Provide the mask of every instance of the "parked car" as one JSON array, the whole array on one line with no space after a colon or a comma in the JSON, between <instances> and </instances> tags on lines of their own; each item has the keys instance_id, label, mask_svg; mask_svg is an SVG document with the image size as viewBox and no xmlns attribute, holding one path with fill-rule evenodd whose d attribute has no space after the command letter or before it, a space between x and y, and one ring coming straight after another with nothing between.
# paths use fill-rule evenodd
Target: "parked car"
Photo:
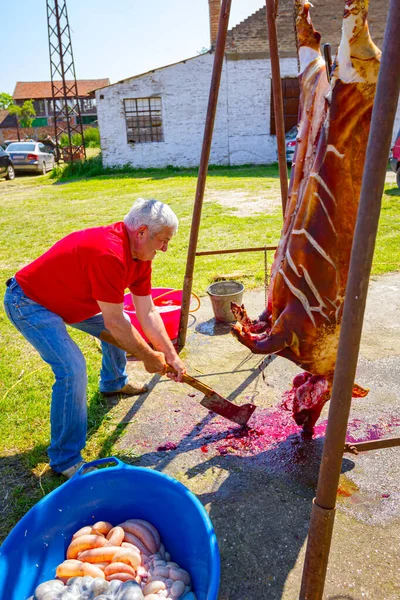
<instances>
[{"instance_id":1,"label":"parked car","mask_svg":"<svg viewBox=\"0 0 400 600\"><path fill-rule=\"evenodd\" d=\"M13 180L15 177L15 171L13 162L8 153L1 148L0 149L0 177L4 177L9 180Z\"/></svg>"},{"instance_id":2,"label":"parked car","mask_svg":"<svg viewBox=\"0 0 400 600\"><path fill-rule=\"evenodd\" d=\"M287 132L285 136L286 144L286 159L287 163L291 165L294 155L296 144L296 139L298 131L298 130L297 126L295 126Z\"/></svg>"},{"instance_id":3,"label":"parked car","mask_svg":"<svg viewBox=\"0 0 400 600\"><path fill-rule=\"evenodd\" d=\"M8 145L7 152L10 156L14 164L15 171L30 171L30 172L46 174L46 172L54 167L55 161L54 155L47 150L43 143L34 141L14 142Z\"/></svg>"},{"instance_id":4,"label":"parked car","mask_svg":"<svg viewBox=\"0 0 400 600\"><path fill-rule=\"evenodd\" d=\"M396 174L396 179L398 187L400 188L400 129L397 134L394 146L391 150L391 154L389 159L391 168Z\"/></svg>"},{"instance_id":5,"label":"parked car","mask_svg":"<svg viewBox=\"0 0 400 600\"><path fill-rule=\"evenodd\" d=\"M3 146L4 146L6 150L8 146L12 143L17 143L22 141L25 142L33 142L37 141L29 138L26 138L22 140L15 139L11 140L5 140Z\"/></svg>"}]
</instances>

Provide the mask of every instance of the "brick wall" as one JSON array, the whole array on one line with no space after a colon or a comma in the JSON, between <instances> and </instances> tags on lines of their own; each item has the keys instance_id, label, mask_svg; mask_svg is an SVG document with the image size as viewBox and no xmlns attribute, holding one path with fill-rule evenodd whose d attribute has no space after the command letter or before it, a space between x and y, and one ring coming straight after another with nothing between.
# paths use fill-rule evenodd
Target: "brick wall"
<instances>
[{"instance_id":1,"label":"brick wall","mask_svg":"<svg viewBox=\"0 0 400 600\"><path fill-rule=\"evenodd\" d=\"M266 11L265 6L228 31L226 49L229 54L247 54L262 53L269 56L268 33ZM322 44L326 42L332 44L332 54L335 55L341 38L344 0L312 0L314 6L311 10L311 16L315 29L322 34ZM277 34L280 57L296 57L296 40L294 30L293 7L293 0L278 0ZM371 35L374 42L378 47L382 48L386 17L388 8L389 0L376 0L370 3L368 19Z\"/></svg>"},{"instance_id":2,"label":"brick wall","mask_svg":"<svg viewBox=\"0 0 400 600\"><path fill-rule=\"evenodd\" d=\"M42 127L19 128L19 132L21 141L25 138L33 138L31 139L45 138L48 134L54 139L54 126L44 126ZM11 140L18 140L17 128L0 128L0 141L2 135L4 141ZM84 130L94 125L88 125L83 125Z\"/></svg>"},{"instance_id":3,"label":"brick wall","mask_svg":"<svg viewBox=\"0 0 400 600\"><path fill-rule=\"evenodd\" d=\"M265 8L259 10L239 24L228 31L226 47L226 51L230 53L239 53L243 54L247 53L264 52L269 51L267 40L267 29Z\"/></svg>"},{"instance_id":4,"label":"brick wall","mask_svg":"<svg viewBox=\"0 0 400 600\"><path fill-rule=\"evenodd\" d=\"M35 128L19 128L19 132L21 141L23 141L26 137L30 138L35 139L39 137L46 137L47 135L54 136L54 127L48 126L43 127ZM3 135L5 141L10 140L18 139L17 128L2 128L0 131Z\"/></svg>"},{"instance_id":5,"label":"brick wall","mask_svg":"<svg viewBox=\"0 0 400 600\"><path fill-rule=\"evenodd\" d=\"M220 0L209 0L209 8L210 30L210 44L212 48L215 44L216 40L218 31L220 12Z\"/></svg>"}]
</instances>

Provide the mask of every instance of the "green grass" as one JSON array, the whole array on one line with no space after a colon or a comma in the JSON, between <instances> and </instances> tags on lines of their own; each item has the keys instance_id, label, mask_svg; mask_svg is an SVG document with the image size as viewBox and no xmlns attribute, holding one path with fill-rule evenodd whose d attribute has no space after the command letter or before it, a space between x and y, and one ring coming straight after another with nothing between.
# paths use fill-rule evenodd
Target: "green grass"
<instances>
[{"instance_id":1,"label":"green grass","mask_svg":"<svg viewBox=\"0 0 400 600\"><path fill-rule=\"evenodd\" d=\"M170 204L181 220L178 234L171 242L169 252L155 259L153 282L155 286L182 287L197 175L196 169L135 170L103 171L93 151L91 162L79 171L66 171L56 177L19 177L13 182L0 181L0 281L4 282L21 267L38 256L63 236L75 230L121 220L137 197L155 197ZM4 537L19 518L46 493L63 481L46 470L46 449L49 439L49 415L52 374L36 352L13 328L0 308L0 409L2 417L0 447L0 509L3 515L0 531L0 539ZM281 210L278 202L271 212L256 216L237 217L235 211L214 201L204 203L198 246L198 250L259 246L278 243L281 227ZM98 376L101 358L95 340L75 330L70 333L87 357L88 375L89 434L85 457L91 459L119 452L116 445L127 425L119 423L118 406L110 410L98 392ZM279 179L277 166L259 167L246 166L239 168L210 168L206 190L208 194L246 193L252 198L261 195L279 197ZM247 289L264 285L264 263L262 253L197 258L193 290L203 296L207 287L217 276L238 273ZM397 269L400 263L400 190L394 185L386 185L373 272L377 274ZM98 176L84 179L78 177L84 173Z\"/></svg>"}]
</instances>

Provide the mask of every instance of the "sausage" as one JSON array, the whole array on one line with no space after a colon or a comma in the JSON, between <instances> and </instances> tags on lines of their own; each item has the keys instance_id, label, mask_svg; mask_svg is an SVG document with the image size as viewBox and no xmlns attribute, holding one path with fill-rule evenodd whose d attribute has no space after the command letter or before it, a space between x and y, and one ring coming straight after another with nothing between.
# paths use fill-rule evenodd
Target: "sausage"
<instances>
[{"instance_id":1,"label":"sausage","mask_svg":"<svg viewBox=\"0 0 400 600\"><path fill-rule=\"evenodd\" d=\"M94 578L99 577L97 578L105 579L105 575L103 571L94 565L88 563L84 563L78 560L72 559L65 561L58 566L56 570L56 576L60 578L67 577L80 577L89 576Z\"/></svg>"},{"instance_id":2,"label":"sausage","mask_svg":"<svg viewBox=\"0 0 400 600\"><path fill-rule=\"evenodd\" d=\"M86 550L80 553L78 558L83 562L95 563L112 562L114 556L121 548L117 546L103 546Z\"/></svg>"},{"instance_id":3,"label":"sausage","mask_svg":"<svg viewBox=\"0 0 400 600\"><path fill-rule=\"evenodd\" d=\"M121 547L123 547L135 550L137 552L140 554L140 551L138 547L131 543L124 541L123 543L122 541Z\"/></svg>"},{"instance_id":4,"label":"sausage","mask_svg":"<svg viewBox=\"0 0 400 600\"><path fill-rule=\"evenodd\" d=\"M119 525L124 529L124 531L137 537L144 545L148 550L148 554L155 554L159 546L156 541L153 535L149 530L149 529L142 524L135 521L137 520L128 520Z\"/></svg>"},{"instance_id":5,"label":"sausage","mask_svg":"<svg viewBox=\"0 0 400 600\"><path fill-rule=\"evenodd\" d=\"M97 521L92 527L92 528L106 536L113 527L111 523L103 521Z\"/></svg>"},{"instance_id":6,"label":"sausage","mask_svg":"<svg viewBox=\"0 0 400 600\"><path fill-rule=\"evenodd\" d=\"M139 552L126 548L121 548L121 550L116 553L113 558L113 562L120 562L128 564L135 568L137 570L141 563L141 558Z\"/></svg>"},{"instance_id":7,"label":"sausage","mask_svg":"<svg viewBox=\"0 0 400 600\"><path fill-rule=\"evenodd\" d=\"M125 532L124 541L124 542L128 542L132 544L137 547L141 554L148 558L149 557L151 553L148 549L142 542L139 538L132 534L128 532Z\"/></svg>"},{"instance_id":8,"label":"sausage","mask_svg":"<svg viewBox=\"0 0 400 600\"><path fill-rule=\"evenodd\" d=\"M84 535L88 535L92 533L92 527L90 526L85 526L80 529L72 536L72 540L73 540L78 537Z\"/></svg>"},{"instance_id":9,"label":"sausage","mask_svg":"<svg viewBox=\"0 0 400 600\"><path fill-rule=\"evenodd\" d=\"M145 520L141 519L130 519L125 522L128 523L137 523L142 525L148 529L153 536L156 543L157 550L160 548L161 544L161 540L160 535L158 531L155 526L154 526L149 522Z\"/></svg>"},{"instance_id":10,"label":"sausage","mask_svg":"<svg viewBox=\"0 0 400 600\"><path fill-rule=\"evenodd\" d=\"M67 559L75 559L78 555L78 554L87 549L100 547L105 545L107 540L104 537L96 535L83 535L74 539L70 544L67 550Z\"/></svg>"},{"instance_id":11,"label":"sausage","mask_svg":"<svg viewBox=\"0 0 400 600\"><path fill-rule=\"evenodd\" d=\"M116 573L108 576L106 577L107 581L109 581L118 580L123 582L128 581L135 580L135 576L133 576L127 573Z\"/></svg>"},{"instance_id":12,"label":"sausage","mask_svg":"<svg viewBox=\"0 0 400 600\"><path fill-rule=\"evenodd\" d=\"M166 589L166 586L164 582L159 580L155 580L150 582L144 587L143 592L143 593L145 597L148 595L152 594L156 594L159 592L158 591Z\"/></svg>"},{"instance_id":13,"label":"sausage","mask_svg":"<svg viewBox=\"0 0 400 600\"><path fill-rule=\"evenodd\" d=\"M100 563L96 563L96 567L99 568L104 571L105 567L109 565L111 563L107 562L98 562ZM83 560L82 562L84 562Z\"/></svg>"},{"instance_id":14,"label":"sausage","mask_svg":"<svg viewBox=\"0 0 400 600\"><path fill-rule=\"evenodd\" d=\"M132 575L134 578L136 575L136 573L134 569L129 565L122 562L113 561L113 562L106 567L104 571L106 577L113 574L118 573L126 573Z\"/></svg>"},{"instance_id":15,"label":"sausage","mask_svg":"<svg viewBox=\"0 0 400 600\"><path fill-rule=\"evenodd\" d=\"M106 537L108 541L107 540L106 545L116 546L120 546L122 543L124 539L125 532L122 528L122 527L117 526L117 527L112 528L109 532Z\"/></svg>"}]
</instances>

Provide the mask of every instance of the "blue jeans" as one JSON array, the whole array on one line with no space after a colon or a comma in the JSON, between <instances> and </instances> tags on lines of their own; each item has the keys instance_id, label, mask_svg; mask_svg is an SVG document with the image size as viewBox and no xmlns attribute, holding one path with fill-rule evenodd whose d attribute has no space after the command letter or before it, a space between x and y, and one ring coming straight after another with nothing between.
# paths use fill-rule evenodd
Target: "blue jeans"
<instances>
[{"instance_id":1,"label":"blue jeans","mask_svg":"<svg viewBox=\"0 0 400 600\"><path fill-rule=\"evenodd\" d=\"M10 320L25 338L32 344L42 357L52 368L55 378L53 387L50 417L51 423L51 441L48 451L51 467L59 473L82 460L81 451L85 446L87 427L87 416L86 395L87 383L86 364L83 354L68 333L65 323L61 317L35 302L26 296L16 280L12 278L8 283L4 301L5 310ZM100 392L115 391L121 389L128 381L126 370L126 352L112 345L102 341L102 364L100 378ZM70 325L99 338L101 330L106 330L102 314L98 314L84 321Z\"/></svg>"}]
</instances>

